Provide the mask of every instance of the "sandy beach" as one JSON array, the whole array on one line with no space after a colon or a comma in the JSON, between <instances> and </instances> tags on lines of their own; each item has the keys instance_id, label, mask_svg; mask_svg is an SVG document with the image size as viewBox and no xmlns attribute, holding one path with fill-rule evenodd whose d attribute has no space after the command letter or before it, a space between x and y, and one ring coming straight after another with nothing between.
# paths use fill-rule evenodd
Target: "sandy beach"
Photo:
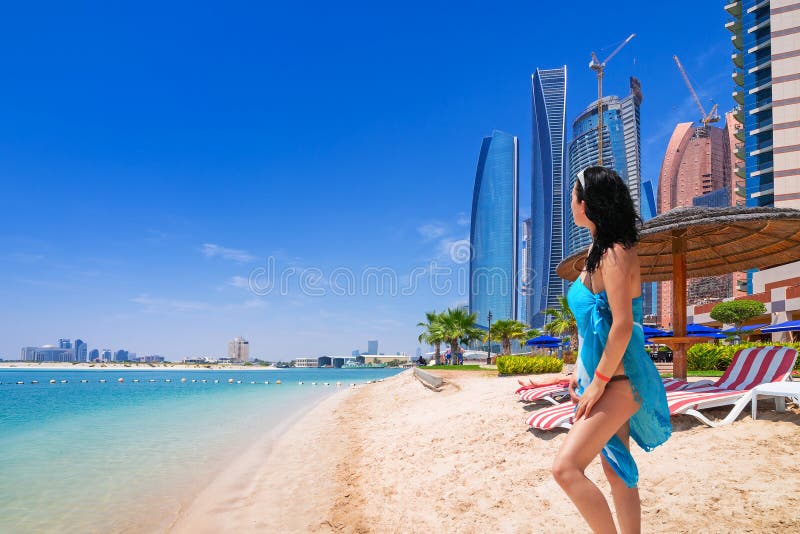
<instances>
[{"instance_id":1,"label":"sandy beach","mask_svg":"<svg viewBox=\"0 0 800 534\"><path fill-rule=\"evenodd\" d=\"M541 432L528 430L523 420L532 407L519 402L514 394L516 377L499 377L487 372L438 372L447 382L442 392L425 389L408 371L384 381L338 392L320 403L279 436L265 437L225 470L179 516L170 531L182 533L217 532L503 532L588 531L581 518L549 474L550 464L567 431ZM674 433L669 442L648 454L634 446L634 456L639 464L644 532L784 532L800 530L800 478L795 476L800 440L800 411L792 404L784 414L775 413L772 400L761 401L758 420L752 421L748 409L730 426L712 429L684 416L673 418ZM598 460L586 472L609 495Z\"/></svg>"}]
</instances>

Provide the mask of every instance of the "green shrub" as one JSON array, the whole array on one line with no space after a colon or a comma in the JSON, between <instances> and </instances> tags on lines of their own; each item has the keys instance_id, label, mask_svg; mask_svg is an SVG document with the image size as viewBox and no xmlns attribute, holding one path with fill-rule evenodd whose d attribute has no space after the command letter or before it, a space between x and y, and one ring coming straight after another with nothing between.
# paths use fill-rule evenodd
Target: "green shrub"
<instances>
[{"instance_id":1,"label":"green shrub","mask_svg":"<svg viewBox=\"0 0 800 534\"><path fill-rule=\"evenodd\" d=\"M547 356L536 356L532 357L526 356L502 356L497 359L498 373L502 375L519 374L535 374L560 372L562 368L562 361L558 358Z\"/></svg>"},{"instance_id":2,"label":"green shrub","mask_svg":"<svg viewBox=\"0 0 800 534\"><path fill-rule=\"evenodd\" d=\"M563 354L563 362L566 364L575 364L577 360L577 353L573 351L564 351Z\"/></svg>"},{"instance_id":3,"label":"green shrub","mask_svg":"<svg viewBox=\"0 0 800 534\"><path fill-rule=\"evenodd\" d=\"M687 370L693 371L714 369L724 371L729 367L736 352L741 349L760 346L789 346L800 352L800 343L776 342L744 342L734 345L720 345L705 343L696 344L689 348L687 352ZM800 357L795 365L795 370L800 370Z\"/></svg>"}]
</instances>

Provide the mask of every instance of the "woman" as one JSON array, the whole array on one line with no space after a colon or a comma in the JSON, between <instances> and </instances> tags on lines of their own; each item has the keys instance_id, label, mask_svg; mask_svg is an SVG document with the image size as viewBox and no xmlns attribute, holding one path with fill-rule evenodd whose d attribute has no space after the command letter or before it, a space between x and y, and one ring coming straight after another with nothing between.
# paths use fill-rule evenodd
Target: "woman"
<instances>
[{"instance_id":1,"label":"woman","mask_svg":"<svg viewBox=\"0 0 800 534\"><path fill-rule=\"evenodd\" d=\"M571 208L576 225L587 228L593 239L581 276L570 287L567 298L577 323L580 341L579 357L569 386L570 396L577 403L572 427L554 461L553 476L574 503L594 532L617 532L610 509L604 495L584 474L585 467L600 453L604 472L609 481L621 532L639 532L641 520L637 467L629 451L629 436L648 451L667 440L671 433L668 408L662 381L644 346L640 268L636 246L638 240L637 215L627 186L613 170L598 166L580 172L572 193Z\"/></svg>"}]
</instances>

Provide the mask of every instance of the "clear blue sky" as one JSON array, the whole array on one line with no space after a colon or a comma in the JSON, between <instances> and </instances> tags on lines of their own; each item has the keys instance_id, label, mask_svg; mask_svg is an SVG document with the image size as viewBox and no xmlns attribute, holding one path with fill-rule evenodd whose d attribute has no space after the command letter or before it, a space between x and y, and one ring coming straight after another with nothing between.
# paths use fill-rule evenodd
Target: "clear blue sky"
<instances>
[{"instance_id":1,"label":"clear blue sky","mask_svg":"<svg viewBox=\"0 0 800 534\"><path fill-rule=\"evenodd\" d=\"M475 166L482 137L497 128L520 136L523 216L530 210L530 72L568 64L568 122L596 96L596 81L587 66L592 49L602 58L632 31L639 35L608 64L605 94L626 94L630 74L643 82L642 142L644 177L657 177L666 144L675 123L700 118L671 59L677 52L705 103L718 102L722 112L732 108L731 49L722 2L677 1L669 4L624 1L603 3L604 14L596 2L402 2L401 3L131 2L126 8L108 4L26 2L7 5L0 23L0 166L3 194L0 228L0 357L17 358L21 346L55 343L59 337L84 338L91 348L120 348L178 359L188 355L223 355L228 340L239 334L250 340L252 355L274 359L365 350L367 339L379 339L381 352L414 351L422 312L466 301L465 290L433 291L428 282L408 296L367 289L368 295L338 295L325 285L337 268L352 270L359 282L365 267L391 267L405 283L415 267L452 265L449 243L466 238ZM322 296L304 294L291 279L286 290L258 296L246 287L249 274L272 257L277 269L320 269Z\"/></svg>"}]
</instances>

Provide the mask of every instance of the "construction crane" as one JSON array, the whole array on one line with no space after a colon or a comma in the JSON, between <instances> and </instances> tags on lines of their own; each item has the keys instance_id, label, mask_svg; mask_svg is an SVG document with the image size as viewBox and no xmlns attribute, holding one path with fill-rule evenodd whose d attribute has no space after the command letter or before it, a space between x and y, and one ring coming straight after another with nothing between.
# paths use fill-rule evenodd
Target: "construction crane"
<instances>
[{"instance_id":1,"label":"construction crane","mask_svg":"<svg viewBox=\"0 0 800 534\"><path fill-rule=\"evenodd\" d=\"M701 119L700 121L704 127L711 123L717 122L721 119L717 113L718 104L714 104L709 113L706 113L684 69L676 54L672 56L682 76L684 81L701 113Z\"/></svg>"},{"instance_id":2,"label":"construction crane","mask_svg":"<svg viewBox=\"0 0 800 534\"><path fill-rule=\"evenodd\" d=\"M602 130L603 126L602 103L602 83L605 66L628 42L634 38L636 34L632 34L615 49L604 61L600 62L594 52L590 53L592 58L588 67L596 72L598 84L598 165L603 165L603 139Z\"/></svg>"}]
</instances>

